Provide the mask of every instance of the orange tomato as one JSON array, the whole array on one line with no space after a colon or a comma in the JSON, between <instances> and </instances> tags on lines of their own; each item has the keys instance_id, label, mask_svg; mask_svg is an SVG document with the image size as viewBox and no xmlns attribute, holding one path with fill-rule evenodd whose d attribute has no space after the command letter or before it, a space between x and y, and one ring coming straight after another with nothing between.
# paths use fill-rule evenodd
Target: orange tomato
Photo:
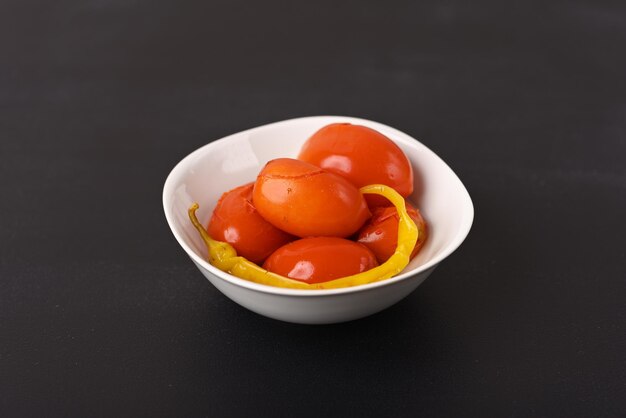
<instances>
[{"instance_id":1,"label":"orange tomato","mask_svg":"<svg viewBox=\"0 0 626 418\"><path fill-rule=\"evenodd\" d=\"M290 243L278 249L265 261L263 268L272 272L294 279L310 283L318 283L352 275L368 270L378 265L374 254L363 245L346 239L331 237L315 237L301 239Z\"/></svg>"},{"instance_id":2,"label":"orange tomato","mask_svg":"<svg viewBox=\"0 0 626 418\"><path fill-rule=\"evenodd\" d=\"M261 263L278 248L296 238L274 226L261 217L252 203L252 192L254 183L248 183L223 194L214 210L207 230L210 236L215 240L227 242L233 246L238 254L255 263Z\"/></svg>"},{"instance_id":3,"label":"orange tomato","mask_svg":"<svg viewBox=\"0 0 626 418\"><path fill-rule=\"evenodd\" d=\"M310 163L323 169L343 176L359 187L371 184L382 184L392 187L405 198L413 192L413 173L411 165L405 154L394 142L384 135L373 129L363 126L346 123L336 123L325 126L312 135L304 144L297 159ZM378 196L367 196L367 202L374 206L387 205L388 201Z\"/></svg>"},{"instance_id":4,"label":"orange tomato","mask_svg":"<svg viewBox=\"0 0 626 418\"><path fill-rule=\"evenodd\" d=\"M258 175L253 192L253 202L262 217L279 229L300 237L321 236L347 237L357 231L369 217L370 213L364 198L356 187L344 178L302 161L286 158L269 161Z\"/></svg>"},{"instance_id":5,"label":"orange tomato","mask_svg":"<svg viewBox=\"0 0 626 418\"><path fill-rule=\"evenodd\" d=\"M373 209L373 216L365 226L359 231L357 241L368 247L376 256L379 263L384 263L394 252L397 246L399 217L396 208L392 206L390 207L378 207ZM407 212L415 223L419 232L418 239L410 258L415 257L424 244L427 237L427 229L426 224L418 209L414 207L408 202L406 202Z\"/></svg>"}]
</instances>

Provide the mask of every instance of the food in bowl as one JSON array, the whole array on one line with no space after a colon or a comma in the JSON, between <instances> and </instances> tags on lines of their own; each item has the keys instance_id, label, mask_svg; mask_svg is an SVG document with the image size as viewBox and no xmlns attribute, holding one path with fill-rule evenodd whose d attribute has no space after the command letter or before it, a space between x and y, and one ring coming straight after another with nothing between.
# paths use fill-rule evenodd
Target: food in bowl
<instances>
[{"instance_id":1,"label":"food in bowl","mask_svg":"<svg viewBox=\"0 0 626 418\"><path fill-rule=\"evenodd\" d=\"M314 134L303 146L299 158L309 159L312 163L295 159L281 158L269 161L260 172L251 191L252 201L241 196L250 196L250 185L241 186L224 194L214 212L207 231L196 218L197 203L189 209L189 217L207 246L211 264L238 277L259 283L282 287L304 289L323 289L353 286L387 279L402 271L421 248L426 237L426 225L418 211L403 198L413 191L413 171L408 159L397 145L377 131L362 126L343 123L325 126ZM230 231L224 207L231 203L239 209L233 211L233 223L245 224L246 210L262 230L267 230L271 240L260 239L259 251L255 251L253 240L241 238L242 228ZM274 251L260 268L263 255L282 241L288 242ZM377 214L371 221L370 208ZM301 239L289 242L292 235ZM245 254L254 254L254 258L245 258ZM359 240L346 240L352 236Z\"/></svg>"},{"instance_id":2,"label":"food in bowl","mask_svg":"<svg viewBox=\"0 0 626 418\"><path fill-rule=\"evenodd\" d=\"M249 183L238 187L223 194L213 211L208 227L208 234L216 240L228 242L236 248L237 253L255 263L261 263L277 249L297 238L274 226L263 218L252 203L252 191L255 183Z\"/></svg>"},{"instance_id":3,"label":"food in bowl","mask_svg":"<svg viewBox=\"0 0 626 418\"><path fill-rule=\"evenodd\" d=\"M450 257L466 238L470 230L474 216L472 200L461 180L445 161L416 138L391 126L374 121L345 116L311 116L275 122L234 133L214 140L187 155L178 162L167 177L163 189L163 207L168 226L181 249L216 290L242 307L269 318L300 324L330 324L358 319L381 311L399 302L421 285L431 275L436 276L437 266ZM414 170L414 192L407 197L410 202L417 203L427 222L428 238L416 257L402 271L391 278L357 286L337 288L288 288L262 284L241 278L222 270L209 262L205 245L194 225L189 222L188 209L195 201L202 207L196 212L205 230L215 206L223 193L254 180L266 162L276 158L297 157L304 142L315 132L327 124L348 122L373 128L394 141L408 157ZM406 303L417 303L413 300Z\"/></svg>"},{"instance_id":4,"label":"food in bowl","mask_svg":"<svg viewBox=\"0 0 626 418\"><path fill-rule=\"evenodd\" d=\"M315 236L347 237L355 233L371 215L364 198L356 186L344 177L299 160L287 158L280 158L268 162L258 175L253 192L253 204L265 219L278 228L301 238Z\"/></svg>"},{"instance_id":5,"label":"food in bowl","mask_svg":"<svg viewBox=\"0 0 626 418\"><path fill-rule=\"evenodd\" d=\"M379 206L372 209L372 216L368 222L358 231L357 242L361 243L373 251L378 261L381 263L385 262L394 252L398 238L398 230L399 214L395 207L391 206ZM427 237L427 228L426 223L419 210L413 206L410 202L405 201L407 213L416 225L418 229L418 238L412 253L411 254L411 259L415 257L424 245Z\"/></svg>"},{"instance_id":6,"label":"food in bowl","mask_svg":"<svg viewBox=\"0 0 626 418\"><path fill-rule=\"evenodd\" d=\"M404 197L408 196L413 192L414 182L412 167L406 155L392 140L376 130L365 126L346 123L334 123L323 127L313 134L303 145L297 159L310 163L323 169L343 176L358 187L362 187L371 184L384 184L391 187ZM372 206L389 205L386 200L378 196L367 196L368 203Z\"/></svg>"},{"instance_id":7,"label":"food in bowl","mask_svg":"<svg viewBox=\"0 0 626 418\"><path fill-rule=\"evenodd\" d=\"M278 249L264 262L263 267L267 270L294 279L308 283L321 283L363 272L371 269L379 265L374 253L365 246L347 239L336 237L319 236L296 240ZM339 260L337 263L332 260Z\"/></svg>"}]
</instances>

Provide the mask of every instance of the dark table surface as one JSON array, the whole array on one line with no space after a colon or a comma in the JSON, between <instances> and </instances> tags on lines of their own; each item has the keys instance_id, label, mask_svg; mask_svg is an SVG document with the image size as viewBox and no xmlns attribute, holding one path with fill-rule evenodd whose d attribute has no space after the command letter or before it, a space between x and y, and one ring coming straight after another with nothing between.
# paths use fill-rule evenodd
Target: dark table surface
<instances>
[{"instance_id":1,"label":"dark table surface","mask_svg":"<svg viewBox=\"0 0 626 418\"><path fill-rule=\"evenodd\" d=\"M365 2L141 1L115 0L40 2L13 0L0 3L0 416L472 416L626 416L626 5L589 2ZM263 318L231 302L206 281L179 247L165 222L161 202L162 185L169 171L185 155L209 141L251 127L288 118L319 114L352 115L384 122L419 139L449 163L468 188L476 208L475 224L466 242L410 296L388 310L365 319L333 326L300 326Z\"/></svg>"}]
</instances>

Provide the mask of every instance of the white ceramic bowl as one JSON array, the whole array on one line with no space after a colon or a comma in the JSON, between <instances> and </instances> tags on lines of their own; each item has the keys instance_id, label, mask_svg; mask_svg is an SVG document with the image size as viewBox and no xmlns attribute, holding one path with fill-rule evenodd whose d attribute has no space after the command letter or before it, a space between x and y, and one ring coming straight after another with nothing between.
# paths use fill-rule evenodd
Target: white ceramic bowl
<instances>
[{"instance_id":1,"label":"white ceramic bowl","mask_svg":"<svg viewBox=\"0 0 626 418\"><path fill-rule=\"evenodd\" d=\"M318 324L336 323L360 318L380 311L399 301L421 284L440 262L452 253L463 242L471 227L474 211L470 196L458 177L437 155L413 138L393 128L369 120L336 116L319 116L287 120L247 130L212 142L188 155L172 171L165 182L163 197L165 215L175 237L199 269L214 286L235 302L259 314L276 319L295 323ZM321 127L334 122L347 122L368 126L381 132L393 140L406 154L415 168L415 192L409 199L418 205L428 224L429 236L424 247L401 274L385 281L348 288L324 290L307 290L287 289L257 284L235 277L216 268L206 261L206 248L188 218L187 211L194 201L199 203L198 217L205 226L221 194L237 186L254 180L266 162L275 158L296 156L303 142Z\"/></svg>"}]
</instances>

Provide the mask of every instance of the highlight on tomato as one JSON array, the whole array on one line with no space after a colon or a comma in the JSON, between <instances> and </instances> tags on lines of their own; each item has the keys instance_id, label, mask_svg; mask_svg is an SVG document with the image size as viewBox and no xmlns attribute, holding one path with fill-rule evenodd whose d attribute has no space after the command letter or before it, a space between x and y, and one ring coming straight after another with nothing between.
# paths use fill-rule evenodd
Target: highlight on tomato
<instances>
[{"instance_id":1,"label":"highlight on tomato","mask_svg":"<svg viewBox=\"0 0 626 418\"><path fill-rule=\"evenodd\" d=\"M278 248L295 239L295 237L275 227L264 219L258 212L252 203L252 193L254 182L238 187L223 194L214 210L207 229L208 233L213 239L231 244L240 255L255 263L261 263Z\"/></svg>"},{"instance_id":2,"label":"highlight on tomato","mask_svg":"<svg viewBox=\"0 0 626 418\"><path fill-rule=\"evenodd\" d=\"M346 239L334 237L314 237L300 239L287 244L275 251L263 264L263 268L274 273L311 284L324 282L357 274L378 266L375 255L364 245Z\"/></svg>"},{"instance_id":3,"label":"highlight on tomato","mask_svg":"<svg viewBox=\"0 0 626 418\"><path fill-rule=\"evenodd\" d=\"M373 184L383 184L393 188L405 198L413 192L413 170L410 162L402 150L390 139L378 131L364 126L347 123L335 123L326 126L314 133L304 144L299 154L298 159L345 177L358 187ZM368 196L367 200L370 206L379 206L387 204L383 198L376 196Z\"/></svg>"},{"instance_id":4,"label":"highlight on tomato","mask_svg":"<svg viewBox=\"0 0 626 418\"><path fill-rule=\"evenodd\" d=\"M399 216L396 208L392 206L386 207L377 207L372 210L373 214L371 219L361 229L358 234L357 241L366 246L375 254L379 263L384 263L394 252L397 245ZM412 252L410 258L414 258L423 246L427 236L427 228L426 223L421 215L420 211L407 201L405 201L407 212L418 228L418 239Z\"/></svg>"},{"instance_id":5,"label":"highlight on tomato","mask_svg":"<svg viewBox=\"0 0 626 418\"><path fill-rule=\"evenodd\" d=\"M253 191L253 203L262 217L279 229L300 237L323 236L347 237L355 233L371 215L363 196L354 185L342 177L305 162L288 158L280 158L268 162L258 175Z\"/></svg>"}]
</instances>

